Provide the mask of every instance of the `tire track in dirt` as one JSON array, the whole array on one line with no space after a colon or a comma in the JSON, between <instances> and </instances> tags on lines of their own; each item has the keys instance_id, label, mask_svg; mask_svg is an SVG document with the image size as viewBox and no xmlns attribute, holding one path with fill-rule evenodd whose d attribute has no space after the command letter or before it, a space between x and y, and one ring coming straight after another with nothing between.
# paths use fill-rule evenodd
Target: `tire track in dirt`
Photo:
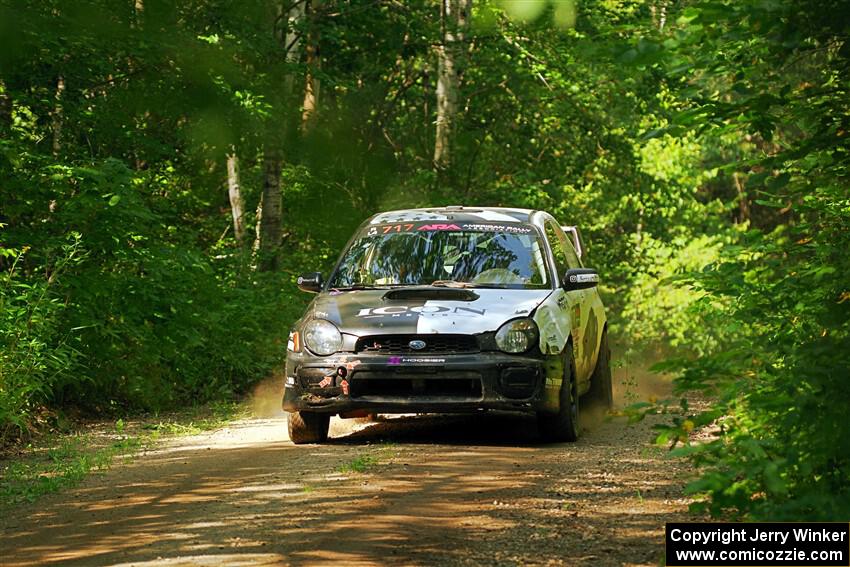
<instances>
[{"instance_id":1,"label":"tire track in dirt","mask_svg":"<svg viewBox=\"0 0 850 567\"><path fill-rule=\"evenodd\" d=\"M88 480L74 490L46 497L37 504L22 507L17 517L3 519L0 548L5 565L273 565L340 564L657 565L663 554L663 523L683 518L688 504L681 491L686 469L649 444L651 420L634 427L607 421L587 430L577 444L538 445L533 437L533 421L521 416L483 414L472 416L437 416L397 418L361 427L320 446L294 446L286 440L285 418L246 420L218 432L184 439ZM343 471L350 464L367 466L365 472Z\"/></svg>"}]
</instances>

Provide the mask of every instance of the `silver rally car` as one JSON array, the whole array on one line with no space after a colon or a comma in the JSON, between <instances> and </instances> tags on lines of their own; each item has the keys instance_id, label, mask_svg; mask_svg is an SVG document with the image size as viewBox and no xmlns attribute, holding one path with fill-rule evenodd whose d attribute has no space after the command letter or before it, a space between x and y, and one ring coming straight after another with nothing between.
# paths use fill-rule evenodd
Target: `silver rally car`
<instances>
[{"instance_id":1,"label":"silver rally car","mask_svg":"<svg viewBox=\"0 0 850 567\"><path fill-rule=\"evenodd\" d=\"M477 207L447 207L384 212L371 217L359 227L327 280L318 272L298 277L300 289L318 294L289 335L283 408L289 412L289 434L293 443L315 443L327 440L330 416L355 417L378 413L459 413L491 409L535 413L542 438L554 441L574 441L578 435L579 401L611 408L612 392L606 314L597 290L598 273L584 266L576 249L581 243L573 226L569 237L558 221L546 212L521 209Z\"/></svg>"}]
</instances>

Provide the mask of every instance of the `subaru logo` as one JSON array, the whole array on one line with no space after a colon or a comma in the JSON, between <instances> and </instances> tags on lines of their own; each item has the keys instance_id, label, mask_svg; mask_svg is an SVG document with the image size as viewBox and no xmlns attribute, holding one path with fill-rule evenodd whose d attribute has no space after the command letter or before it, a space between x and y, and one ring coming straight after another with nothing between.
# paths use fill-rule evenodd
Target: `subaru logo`
<instances>
[{"instance_id":1,"label":"subaru logo","mask_svg":"<svg viewBox=\"0 0 850 567\"><path fill-rule=\"evenodd\" d=\"M425 348L426 347L426 343L424 341L420 340L411 340L409 343L409 347L412 349L417 350L421 350Z\"/></svg>"}]
</instances>

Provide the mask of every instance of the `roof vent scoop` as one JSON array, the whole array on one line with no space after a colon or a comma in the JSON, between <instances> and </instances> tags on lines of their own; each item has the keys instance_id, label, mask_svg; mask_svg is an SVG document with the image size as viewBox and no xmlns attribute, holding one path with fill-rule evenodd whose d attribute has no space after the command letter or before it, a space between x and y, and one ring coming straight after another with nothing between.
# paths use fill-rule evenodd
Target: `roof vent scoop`
<instances>
[{"instance_id":1,"label":"roof vent scoop","mask_svg":"<svg viewBox=\"0 0 850 567\"><path fill-rule=\"evenodd\" d=\"M394 289L389 291L383 295L383 300L428 300L459 301L468 302L477 300L480 296L470 289L442 288L437 288L430 286L417 286L399 289Z\"/></svg>"}]
</instances>

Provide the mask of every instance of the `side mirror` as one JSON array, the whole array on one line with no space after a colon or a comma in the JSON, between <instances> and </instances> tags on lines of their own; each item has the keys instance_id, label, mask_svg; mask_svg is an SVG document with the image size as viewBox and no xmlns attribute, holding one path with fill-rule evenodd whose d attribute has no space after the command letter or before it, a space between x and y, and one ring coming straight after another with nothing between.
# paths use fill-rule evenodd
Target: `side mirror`
<instances>
[{"instance_id":1,"label":"side mirror","mask_svg":"<svg viewBox=\"0 0 850 567\"><path fill-rule=\"evenodd\" d=\"M586 268L578 268L576 269L568 269L565 274L562 282L562 286L565 291L571 291L591 288L596 287L599 281L598 273L594 269Z\"/></svg>"},{"instance_id":2,"label":"side mirror","mask_svg":"<svg viewBox=\"0 0 850 567\"><path fill-rule=\"evenodd\" d=\"M323 284L323 278L321 272L311 272L309 273L304 273L297 278L297 284L300 290L308 292L318 293L322 290Z\"/></svg>"}]
</instances>

